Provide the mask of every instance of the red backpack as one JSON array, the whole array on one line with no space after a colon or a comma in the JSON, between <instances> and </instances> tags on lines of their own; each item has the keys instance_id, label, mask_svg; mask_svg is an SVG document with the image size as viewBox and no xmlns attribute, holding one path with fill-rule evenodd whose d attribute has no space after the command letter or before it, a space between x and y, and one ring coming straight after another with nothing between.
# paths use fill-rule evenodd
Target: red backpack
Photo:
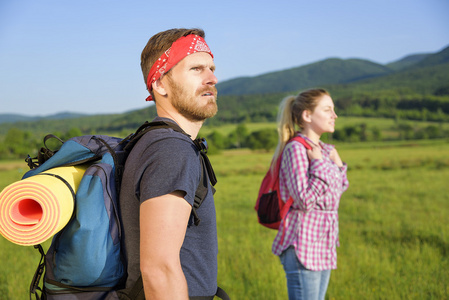
<instances>
[{"instance_id":1,"label":"red backpack","mask_svg":"<svg viewBox=\"0 0 449 300\"><path fill-rule=\"evenodd\" d=\"M255 209L257 212L259 224L269 228L278 230L282 219L286 216L294 200L290 197L287 202L282 201L279 190L279 170L282 156L277 161L274 174L271 170L271 165L263 180L260 187L258 197L256 202ZM312 149L310 145L300 136L296 136L288 142L297 141L304 145L308 149Z\"/></svg>"}]
</instances>

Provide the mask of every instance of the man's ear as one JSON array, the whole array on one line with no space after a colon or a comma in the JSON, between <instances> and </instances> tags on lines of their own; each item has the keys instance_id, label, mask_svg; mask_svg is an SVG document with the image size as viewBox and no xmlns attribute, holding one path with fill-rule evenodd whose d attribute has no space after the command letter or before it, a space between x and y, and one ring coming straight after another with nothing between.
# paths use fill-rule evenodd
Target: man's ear
<instances>
[{"instance_id":1,"label":"man's ear","mask_svg":"<svg viewBox=\"0 0 449 300\"><path fill-rule=\"evenodd\" d=\"M167 92L162 81L159 79L152 83L153 93L157 93L161 95L162 96L166 96L167 94Z\"/></svg>"}]
</instances>

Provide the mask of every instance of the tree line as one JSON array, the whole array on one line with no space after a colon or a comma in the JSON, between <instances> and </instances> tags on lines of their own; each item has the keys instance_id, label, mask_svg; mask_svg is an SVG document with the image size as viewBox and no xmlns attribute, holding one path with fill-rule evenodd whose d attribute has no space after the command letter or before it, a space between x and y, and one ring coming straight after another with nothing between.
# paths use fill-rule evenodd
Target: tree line
<instances>
[{"instance_id":1,"label":"tree line","mask_svg":"<svg viewBox=\"0 0 449 300\"><path fill-rule=\"evenodd\" d=\"M404 120L422 121L445 122L449 121L449 85L437 88L432 94L418 94L407 91L395 90L369 91L362 91L357 89L349 91L348 89L333 86L328 89L330 92L335 104L337 114L341 116L366 117L386 118L395 119L399 117ZM284 97L298 93L280 93L276 94L256 95L224 96L218 98L219 110L216 117L208 120L206 124L216 125L258 122L275 122L277 117L278 107Z\"/></svg>"},{"instance_id":2,"label":"tree line","mask_svg":"<svg viewBox=\"0 0 449 300\"><path fill-rule=\"evenodd\" d=\"M449 131L442 128L442 123L434 125L420 126L414 126L399 119L397 119L393 128L389 129L396 134L387 136L378 128L362 122L357 124L347 125L342 128L338 129L332 134L324 134L321 139L326 142L360 142L390 140L428 139L449 138ZM277 131L273 127L250 131L246 123L240 123L228 135L224 134L218 129L213 130L205 136L209 145L210 153L216 153L226 149L248 148L252 150L258 150L271 151L276 147L278 140L278 136ZM34 158L41 147L47 147L55 151L61 144L57 139L50 139L43 145L43 136L37 136L29 131L25 131L13 127L7 133L0 142L0 159L14 159L25 158L29 155ZM64 141L72 137L86 134L77 128L72 128L64 132L59 132L53 133ZM128 135L124 133L122 137Z\"/></svg>"}]
</instances>

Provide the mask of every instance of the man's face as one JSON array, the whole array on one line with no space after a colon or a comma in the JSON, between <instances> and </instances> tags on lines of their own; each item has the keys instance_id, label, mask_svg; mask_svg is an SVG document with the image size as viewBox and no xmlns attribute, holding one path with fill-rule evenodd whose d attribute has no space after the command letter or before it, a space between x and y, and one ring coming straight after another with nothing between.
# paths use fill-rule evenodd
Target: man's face
<instances>
[{"instance_id":1,"label":"man's face","mask_svg":"<svg viewBox=\"0 0 449 300\"><path fill-rule=\"evenodd\" d=\"M188 56L183 59L174 67L170 71L165 77L168 85L166 89L170 100L172 104L183 116L192 121L202 121L215 115L217 111L217 91L215 86L217 79L214 74L215 66L212 58L208 53L202 52L198 52Z\"/></svg>"}]
</instances>

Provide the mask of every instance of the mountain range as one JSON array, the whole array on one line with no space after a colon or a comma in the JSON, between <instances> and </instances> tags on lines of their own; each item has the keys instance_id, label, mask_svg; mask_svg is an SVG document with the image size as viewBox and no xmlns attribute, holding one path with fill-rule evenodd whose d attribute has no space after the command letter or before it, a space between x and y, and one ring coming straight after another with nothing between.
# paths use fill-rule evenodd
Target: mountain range
<instances>
[{"instance_id":1,"label":"mountain range","mask_svg":"<svg viewBox=\"0 0 449 300\"><path fill-rule=\"evenodd\" d=\"M449 62L449 46L439 52L430 54L413 54L405 57L397 61L384 65L367 60L359 59L347 59L331 58L302 66L252 77L240 77L226 81L217 85L219 91L219 95L237 95L260 94L290 92L296 91L312 87L328 85L348 84L395 74L405 74L410 71L425 67L431 67L444 64Z\"/></svg>"},{"instance_id":2,"label":"mountain range","mask_svg":"<svg viewBox=\"0 0 449 300\"><path fill-rule=\"evenodd\" d=\"M410 91L433 94L438 89L449 89L449 46L436 53L412 54L396 61L385 65L362 59L350 59L330 58L313 63L301 66L251 77L238 77L218 84L219 100L223 97L247 97L251 95L274 95L295 92L306 88L327 86L331 86L338 91L343 87L351 86L368 91L401 86L406 86ZM90 115L76 114L67 112L41 117L31 117L15 114L0 114L0 123L6 123L36 121L43 119L47 120L70 119L84 117ZM225 109L229 105L223 105L225 101L220 101L220 110Z\"/></svg>"}]
</instances>

